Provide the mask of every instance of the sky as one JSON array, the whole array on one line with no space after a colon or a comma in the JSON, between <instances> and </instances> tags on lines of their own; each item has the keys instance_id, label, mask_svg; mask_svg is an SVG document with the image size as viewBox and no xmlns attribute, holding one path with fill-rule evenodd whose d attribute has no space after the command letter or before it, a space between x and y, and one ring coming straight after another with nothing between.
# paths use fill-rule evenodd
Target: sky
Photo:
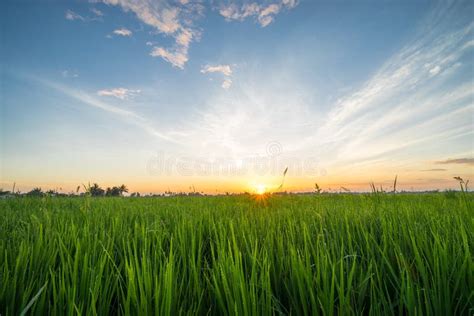
<instances>
[{"instance_id":1,"label":"sky","mask_svg":"<svg viewBox=\"0 0 474 316\"><path fill-rule=\"evenodd\" d=\"M317 184L326 191L368 191L370 182L389 190L396 175L399 190L422 190L458 188L453 176L474 179L474 67L474 1L350 1L270 0L261 1L175 0L19 1L6 0L0 3L1 48L0 53L0 150L1 156L0 187L9 191L14 184L23 192L38 187L69 192L75 190L78 185L97 182L104 187L125 183L131 192L152 193L171 191L216 193L267 190L309 191Z\"/></svg>"}]
</instances>

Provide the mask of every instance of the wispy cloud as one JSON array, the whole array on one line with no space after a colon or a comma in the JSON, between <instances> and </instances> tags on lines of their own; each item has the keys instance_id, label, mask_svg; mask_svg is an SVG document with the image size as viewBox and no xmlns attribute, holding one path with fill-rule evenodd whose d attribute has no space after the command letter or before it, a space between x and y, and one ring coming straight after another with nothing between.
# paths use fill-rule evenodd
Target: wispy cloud
<instances>
[{"instance_id":1,"label":"wispy cloud","mask_svg":"<svg viewBox=\"0 0 474 316\"><path fill-rule=\"evenodd\" d=\"M274 4L272 4L260 11L259 15L258 16L258 21L262 27L265 27L272 23L274 19L274 16L278 14L279 13L281 8L280 5Z\"/></svg>"},{"instance_id":2,"label":"wispy cloud","mask_svg":"<svg viewBox=\"0 0 474 316\"><path fill-rule=\"evenodd\" d=\"M107 89L97 91L98 96L109 96L117 98L123 100L127 99L141 92L140 90L136 90L124 88L120 87L121 88Z\"/></svg>"},{"instance_id":3,"label":"wispy cloud","mask_svg":"<svg viewBox=\"0 0 474 316\"><path fill-rule=\"evenodd\" d=\"M437 75L441 70L441 67L438 65L435 66L429 70L429 73L433 76Z\"/></svg>"},{"instance_id":4,"label":"wispy cloud","mask_svg":"<svg viewBox=\"0 0 474 316\"><path fill-rule=\"evenodd\" d=\"M243 82L230 91L219 90L209 96L204 108L191 115L189 120L181 127L186 137L179 138L189 148L205 155L223 156L239 158L257 155L261 150L265 151L266 143L271 140L277 140L282 143L286 151L289 140L299 136L294 134L301 132L301 136L306 135L307 131L298 131L294 128L307 121L310 117L298 91L291 89L280 81L277 75L263 82L259 76ZM275 89L275 82L282 85L282 89ZM231 83L224 80L224 88ZM192 141L192 139L201 139L198 143Z\"/></svg>"},{"instance_id":5,"label":"wispy cloud","mask_svg":"<svg viewBox=\"0 0 474 316\"><path fill-rule=\"evenodd\" d=\"M440 172L447 171L447 169L439 168L434 168L430 169L425 169L420 171L427 172Z\"/></svg>"},{"instance_id":6,"label":"wispy cloud","mask_svg":"<svg viewBox=\"0 0 474 316\"><path fill-rule=\"evenodd\" d=\"M103 14L100 10L93 8L92 7L91 12L95 15L93 16L87 16L81 15L77 13L72 10L68 9L65 14L65 18L68 20L73 21L80 21L85 22L98 21L102 21L102 18Z\"/></svg>"},{"instance_id":7,"label":"wispy cloud","mask_svg":"<svg viewBox=\"0 0 474 316\"><path fill-rule=\"evenodd\" d=\"M232 74L232 70L230 65L218 65L214 66L210 65L206 65L201 68L201 73L212 73L219 72L226 76L231 76Z\"/></svg>"},{"instance_id":8,"label":"wispy cloud","mask_svg":"<svg viewBox=\"0 0 474 316\"><path fill-rule=\"evenodd\" d=\"M76 78L80 76L75 72L73 72L69 70L63 70L61 73L61 75L65 78Z\"/></svg>"},{"instance_id":9,"label":"wispy cloud","mask_svg":"<svg viewBox=\"0 0 474 316\"><path fill-rule=\"evenodd\" d=\"M232 83L232 79L228 78L225 78L221 85L221 87L225 89L229 89L231 87Z\"/></svg>"},{"instance_id":10,"label":"wispy cloud","mask_svg":"<svg viewBox=\"0 0 474 316\"><path fill-rule=\"evenodd\" d=\"M233 20L242 21L247 18L251 17L255 18L258 23L263 27L267 26L273 22L276 15L279 14L282 9L292 9L299 3L295 0L281 0L273 3L265 4L260 4L256 2L246 3L239 5L232 3L226 5L222 5L219 10L219 13L229 21Z\"/></svg>"},{"instance_id":11,"label":"wispy cloud","mask_svg":"<svg viewBox=\"0 0 474 316\"><path fill-rule=\"evenodd\" d=\"M159 139L175 144L179 144L172 132L164 132L155 128L154 125L141 115L131 110L122 108L103 101L84 91L72 88L65 85L40 78L28 74L25 78L35 81L64 94L69 97L79 101L86 105L99 109L122 118L129 123L138 127L150 135Z\"/></svg>"},{"instance_id":12,"label":"wispy cloud","mask_svg":"<svg viewBox=\"0 0 474 316\"><path fill-rule=\"evenodd\" d=\"M185 65L188 60L188 48L180 46L172 49L166 49L162 47L154 47L150 54L151 56L156 57L160 57L162 58L176 67L183 69Z\"/></svg>"},{"instance_id":13,"label":"wispy cloud","mask_svg":"<svg viewBox=\"0 0 474 316\"><path fill-rule=\"evenodd\" d=\"M221 86L225 89L229 89L232 84L232 79L230 78L232 74L232 69L230 65L214 65L216 66L210 65L206 65L201 68L201 73L205 74L208 73L221 73L224 77L224 79Z\"/></svg>"},{"instance_id":14,"label":"wispy cloud","mask_svg":"<svg viewBox=\"0 0 474 316\"><path fill-rule=\"evenodd\" d=\"M435 162L438 164L459 164L474 165L474 158L459 158L455 159L449 159Z\"/></svg>"},{"instance_id":15,"label":"wispy cloud","mask_svg":"<svg viewBox=\"0 0 474 316\"><path fill-rule=\"evenodd\" d=\"M65 14L65 18L68 20L72 21L76 20L85 21L86 19L82 16L78 14L71 10L67 10Z\"/></svg>"},{"instance_id":16,"label":"wispy cloud","mask_svg":"<svg viewBox=\"0 0 474 316\"><path fill-rule=\"evenodd\" d=\"M431 29L428 33L421 31L391 57L357 89L341 97L325 112L316 113L314 103L308 100L296 82L285 81L286 86L282 88L268 78L278 78L278 69L266 73L264 81L261 76L251 86L250 79L228 92L217 93L209 99L208 107L197 114L189 123L189 133L202 140L203 147L216 149L221 148L234 152L249 152L259 140L278 139L287 151L302 152L310 148L316 148L318 159L330 161L339 166L377 160L384 162L399 159L413 159L414 155L426 161L429 153L423 154L435 144L442 144L468 138L474 133L472 126L473 94L472 83L458 79L470 61L465 58L472 46L468 44L472 37L474 28L472 22L458 20L455 25L452 20L457 14L448 12L441 21L428 18L419 27ZM228 70L221 65L209 65L202 67L201 72L208 73L210 69L232 80L231 76L223 75ZM254 135L251 139L241 134L244 128L249 135ZM424 168L417 166L417 171Z\"/></svg>"},{"instance_id":17,"label":"wispy cloud","mask_svg":"<svg viewBox=\"0 0 474 316\"><path fill-rule=\"evenodd\" d=\"M114 34L126 37L128 37L132 35L132 31L128 29L124 28L119 28L121 29L117 29L113 31Z\"/></svg>"},{"instance_id":18,"label":"wispy cloud","mask_svg":"<svg viewBox=\"0 0 474 316\"><path fill-rule=\"evenodd\" d=\"M119 6L126 12L133 12L140 21L153 28L156 33L174 39L174 44L168 47L160 46L153 46L149 56L159 57L168 62L175 67L182 69L184 68L189 59L189 51L190 45L194 42L199 41L201 34L201 29L195 24L199 19L204 16L205 6L203 1L194 1L182 0L178 1L166 0L161 1L143 0L101 0L104 4ZM233 3L219 7L219 13L228 20L243 20L248 17L254 17L259 24L263 27L267 26L273 22L276 15L283 10L287 10L295 7L299 3L295 0L281 0L263 4L260 4L256 2L248 3L239 6Z\"/></svg>"},{"instance_id":19,"label":"wispy cloud","mask_svg":"<svg viewBox=\"0 0 474 316\"><path fill-rule=\"evenodd\" d=\"M104 15L102 11L96 8L91 8L91 10L90 8L91 12L95 14L96 16L101 17Z\"/></svg>"},{"instance_id":20,"label":"wispy cloud","mask_svg":"<svg viewBox=\"0 0 474 316\"><path fill-rule=\"evenodd\" d=\"M194 41L198 40L200 33L194 25L194 21L200 17L204 9L203 5L198 2L189 3L184 0L178 3L169 1L131 0L102 0L106 4L119 6L125 11L131 11L144 23L154 28L156 32L174 38L175 44L170 47L154 46L150 54L152 57L160 57L178 68L183 68L188 60L188 52L190 44Z\"/></svg>"},{"instance_id":21,"label":"wispy cloud","mask_svg":"<svg viewBox=\"0 0 474 316\"><path fill-rule=\"evenodd\" d=\"M472 99L473 95L472 84L454 80L460 69L461 61L468 51L468 43L473 36L474 22L458 20L454 25L452 20L457 19L456 6L439 8L439 12L432 12L420 26L420 31L410 42L391 58L357 91L339 99L327 116L323 125L317 127L315 134L298 145L306 146L323 141L333 144L339 158L346 157L356 160L367 159L432 142L444 141L453 137L464 137L473 133L472 122L468 115L473 111ZM432 18L435 16L442 17L441 20Z\"/></svg>"}]
</instances>

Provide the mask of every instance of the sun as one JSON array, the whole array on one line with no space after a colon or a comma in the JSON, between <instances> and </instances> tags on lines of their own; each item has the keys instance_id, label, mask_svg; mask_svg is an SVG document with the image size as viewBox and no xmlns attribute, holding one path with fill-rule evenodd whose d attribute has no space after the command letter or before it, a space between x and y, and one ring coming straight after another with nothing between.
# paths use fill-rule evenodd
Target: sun
<instances>
[{"instance_id":1,"label":"sun","mask_svg":"<svg viewBox=\"0 0 474 316\"><path fill-rule=\"evenodd\" d=\"M255 190L257 194L262 195L266 193L267 191L267 189L265 185L263 184L258 184L255 186Z\"/></svg>"}]
</instances>

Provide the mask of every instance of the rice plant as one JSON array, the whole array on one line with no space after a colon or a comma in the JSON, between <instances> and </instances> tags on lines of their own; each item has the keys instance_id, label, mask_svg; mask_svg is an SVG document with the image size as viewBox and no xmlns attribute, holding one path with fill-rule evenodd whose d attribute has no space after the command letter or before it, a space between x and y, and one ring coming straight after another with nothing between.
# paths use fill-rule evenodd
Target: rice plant
<instances>
[{"instance_id":1,"label":"rice plant","mask_svg":"<svg viewBox=\"0 0 474 316\"><path fill-rule=\"evenodd\" d=\"M472 315L474 311L474 216L471 193L464 194L467 201L447 198L445 194L379 194L375 200L372 194L358 194L271 195L263 206L250 196L139 198L129 199L117 197L95 198L90 196L71 198L45 196L41 198L28 197L0 200L0 315L74 315L79 314L102 315L177 315L181 314L226 315L273 315L278 314L311 315Z\"/></svg>"}]
</instances>

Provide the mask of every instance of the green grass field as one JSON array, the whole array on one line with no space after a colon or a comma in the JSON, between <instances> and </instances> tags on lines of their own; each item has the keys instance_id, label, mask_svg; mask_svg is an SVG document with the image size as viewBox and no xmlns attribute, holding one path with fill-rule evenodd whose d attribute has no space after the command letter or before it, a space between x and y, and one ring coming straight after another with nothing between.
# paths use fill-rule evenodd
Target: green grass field
<instances>
[{"instance_id":1,"label":"green grass field","mask_svg":"<svg viewBox=\"0 0 474 316\"><path fill-rule=\"evenodd\" d=\"M466 194L440 194L399 194L272 196L264 203L248 196L143 198L15 198L0 200L0 315L36 314L73 315L80 314L103 315L111 314L156 315L199 314L263 315L278 314L309 315L474 315L474 196Z\"/></svg>"}]
</instances>

